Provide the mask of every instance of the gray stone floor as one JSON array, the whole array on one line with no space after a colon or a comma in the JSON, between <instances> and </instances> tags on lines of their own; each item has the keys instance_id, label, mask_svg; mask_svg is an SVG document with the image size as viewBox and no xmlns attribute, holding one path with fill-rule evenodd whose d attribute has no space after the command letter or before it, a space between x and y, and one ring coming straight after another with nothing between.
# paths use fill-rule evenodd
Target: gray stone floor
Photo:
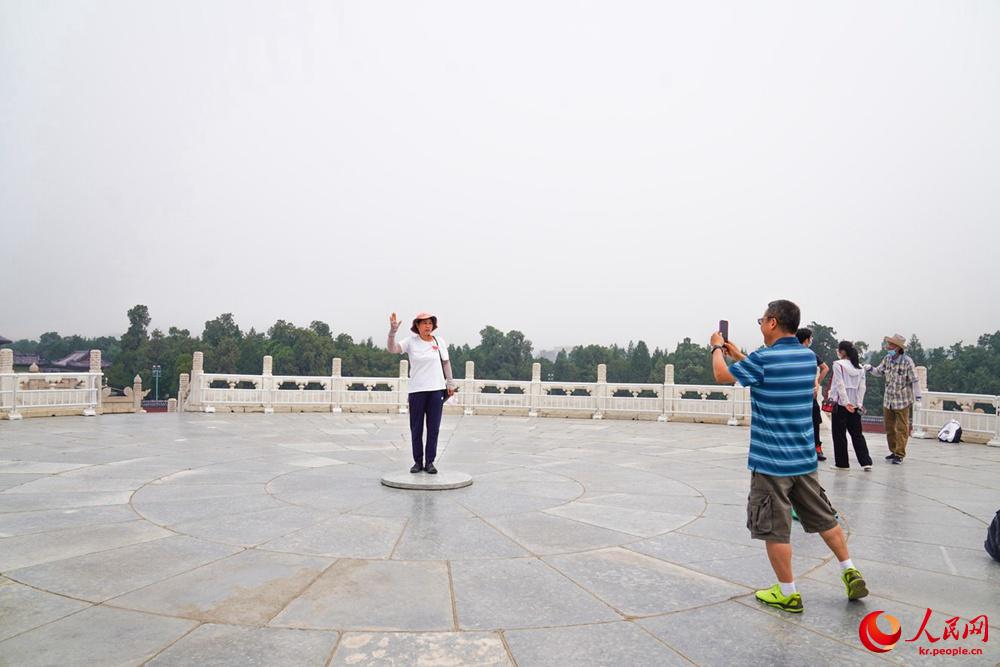
<instances>
[{"instance_id":1,"label":"gray stone floor","mask_svg":"<svg viewBox=\"0 0 1000 667\"><path fill-rule=\"evenodd\" d=\"M987 524L1000 505L1000 449L914 440L904 466L883 464L884 438L869 438L876 465L872 472L822 470L821 478L849 531L852 554L874 595L853 604L845 600L836 565L818 537L794 528L795 568L807 611L798 617L759 606L751 593L774 582L761 543L750 540L745 525L747 429L693 424L446 416L438 467L475 475L471 488L437 492L390 489L378 483L384 473L409 467L407 418L393 415L150 415L0 421L0 665L560 665L933 664L942 659L918 655L918 646L984 648L982 657L947 657L947 664L995 664L1000 658L1000 567L982 549ZM858 641L858 621L870 611L883 610L899 618L906 639L915 635L927 608L934 609L929 630L939 636L948 617L990 617L991 641L900 642L893 651L878 656Z\"/></svg>"}]
</instances>

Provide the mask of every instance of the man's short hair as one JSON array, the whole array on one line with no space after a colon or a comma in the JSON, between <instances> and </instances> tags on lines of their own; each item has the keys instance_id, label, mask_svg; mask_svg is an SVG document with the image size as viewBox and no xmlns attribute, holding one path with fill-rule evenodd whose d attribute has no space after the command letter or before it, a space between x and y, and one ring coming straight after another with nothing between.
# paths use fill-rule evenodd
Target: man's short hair
<instances>
[{"instance_id":1,"label":"man's short hair","mask_svg":"<svg viewBox=\"0 0 1000 667\"><path fill-rule=\"evenodd\" d=\"M796 331L796 337L801 344L813 337L813 333L811 329L807 328L801 328Z\"/></svg>"},{"instance_id":2,"label":"man's short hair","mask_svg":"<svg viewBox=\"0 0 1000 667\"><path fill-rule=\"evenodd\" d=\"M772 317L776 319L780 329L788 333L792 333L798 330L801 318L800 308L794 303L787 300L777 300L769 303L764 317Z\"/></svg>"}]
</instances>

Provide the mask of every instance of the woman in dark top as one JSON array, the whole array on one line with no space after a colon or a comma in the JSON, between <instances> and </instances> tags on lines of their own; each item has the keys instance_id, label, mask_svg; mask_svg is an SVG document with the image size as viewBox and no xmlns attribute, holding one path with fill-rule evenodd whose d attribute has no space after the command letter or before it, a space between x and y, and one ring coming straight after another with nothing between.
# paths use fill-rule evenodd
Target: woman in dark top
<instances>
[{"instance_id":1,"label":"woman in dark top","mask_svg":"<svg viewBox=\"0 0 1000 667\"><path fill-rule=\"evenodd\" d=\"M818 373L814 393L813 411L812 415L814 430L814 437L818 461L825 461L826 459L822 449L822 444L820 432L820 428L822 423L822 413L817 399L819 397L823 380L829 372L829 368L827 364L820 360L817 354L817 361ZM796 331L796 336L800 343L807 347L811 347L813 334L812 330L807 328L802 328Z\"/></svg>"}]
</instances>

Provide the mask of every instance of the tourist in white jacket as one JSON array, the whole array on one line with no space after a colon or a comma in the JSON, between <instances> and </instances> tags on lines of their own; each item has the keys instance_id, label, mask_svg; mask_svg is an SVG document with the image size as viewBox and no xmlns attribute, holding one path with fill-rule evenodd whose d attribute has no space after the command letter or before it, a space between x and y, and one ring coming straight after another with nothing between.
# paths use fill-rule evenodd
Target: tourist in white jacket
<instances>
[{"instance_id":1,"label":"tourist in white jacket","mask_svg":"<svg viewBox=\"0 0 1000 667\"><path fill-rule=\"evenodd\" d=\"M849 433L859 464L867 471L871 471L872 461L862 429L862 420L863 404L866 387L865 372L860 363L858 351L850 341L841 341L838 346L838 360L834 362L832 373L833 377L831 389L828 398L835 403L832 415L832 434L834 447L835 469L845 470L850 467L847 446L847 434Z\"/></svg>"}]
</instances>

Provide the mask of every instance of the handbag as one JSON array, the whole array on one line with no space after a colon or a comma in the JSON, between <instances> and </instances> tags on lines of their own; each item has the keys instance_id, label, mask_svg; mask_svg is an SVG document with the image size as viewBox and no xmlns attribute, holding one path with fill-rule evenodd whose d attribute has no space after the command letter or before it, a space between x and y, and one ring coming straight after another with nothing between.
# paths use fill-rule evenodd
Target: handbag
<instances>
[{"instance_id":1,"label":"handbag","mask_svg":"<svg viewBox=\"0 0 1000 667\"><path fill-rule=\"evenodd\" d=\"M833 413L837 405L838 404L829 397L830 392L832 392L833 374L834 372L831 368L830 377L830 381L827 394L827 398L824 399L821 406L821 411L829 413Z\"/></svg>"},{"instance_id":2,"label":"handbag","mask_svg":"<svg viewBox=\"0 0 1000 667\"><path fill-rule=\"evenodd\" d=\"M442 371L447 382L447 375L445 371L445 361L441 352L441 347L436 338L432 336L439 353L439 357L442 367ZM451 397L446 390L443 400L446 403Z\"/></svg>"}]
</instances>

